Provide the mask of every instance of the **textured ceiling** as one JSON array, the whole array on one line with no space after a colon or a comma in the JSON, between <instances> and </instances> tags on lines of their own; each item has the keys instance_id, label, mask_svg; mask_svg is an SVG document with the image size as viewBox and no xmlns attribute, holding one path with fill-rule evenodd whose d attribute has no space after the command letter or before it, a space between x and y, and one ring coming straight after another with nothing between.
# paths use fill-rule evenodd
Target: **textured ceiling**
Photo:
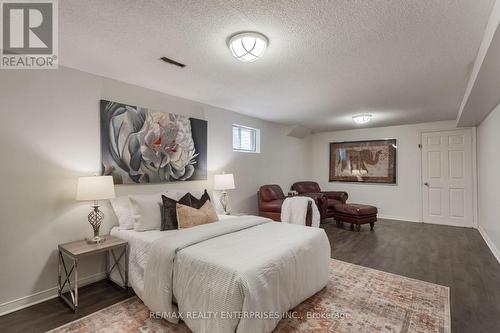
<instances>
[{"instance_id":1,"label":"textured ceiling","mask_svg":"<svg viewBox=\"0 0 500 333\"><path fill-rule=\"evenodd\" d=\"M299 124L318 131L353 128L352 115L368 111L375 116L370 126L378 126L455 119L466 85L494 0L387 0L301 1L295 0L253 1L203 0L197 1L61 0L60 5L60 60L63 65L269 120L289 124ZM226 45L227 37L245 29L261 32L269 38L270 44L262 59L253 63L243 63L233 58ZM188 65L183 69L168 65L158 60L163 55Z\"/></svg>"}]
</instances>

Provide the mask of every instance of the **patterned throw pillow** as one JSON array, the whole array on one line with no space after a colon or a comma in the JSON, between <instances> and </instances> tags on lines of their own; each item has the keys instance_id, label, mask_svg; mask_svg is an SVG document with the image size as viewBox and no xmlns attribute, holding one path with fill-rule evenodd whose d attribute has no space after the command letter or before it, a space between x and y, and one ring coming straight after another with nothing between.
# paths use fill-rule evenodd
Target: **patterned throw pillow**
<instances>
[{"instance_id":1,"label":"patterned throw pillow","mask_svg":"<svg viewBox=\"0 0 500 333\"><path fill-rule=\"evenodd\" d=\"M198 209L177 203L176 206L178 225L179 229L183 229L214 222L218 221L217 215L209 199L200 209Z\"/></svg>"}]
</instances>

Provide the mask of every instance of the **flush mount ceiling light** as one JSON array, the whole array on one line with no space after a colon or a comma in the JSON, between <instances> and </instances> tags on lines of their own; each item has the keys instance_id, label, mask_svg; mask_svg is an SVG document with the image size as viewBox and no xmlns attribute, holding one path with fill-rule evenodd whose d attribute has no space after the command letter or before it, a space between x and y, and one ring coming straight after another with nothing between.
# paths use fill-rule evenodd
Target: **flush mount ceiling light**
<instances>
[{"instance_id":1,"label":"flush mount ceiling light","mask_svg":"<svg viewBox=\"0 0 500 333\"><path fill-rule=\"evenodd\" d=\"M253 62L261 58L265 51L267 47L268 43L268 39L263 35L259 33L255 32L245 32L243 33L239 33L231 37L229 41L229 47L234 57L239 60L243 62Z\"/></svg>"},{"instance_id":2,"label":"flush mount ceiling light","mask_svg":"<svg viewBox=\"0 0 500 333\"><path fill-rule=\"evenodd\" d=\"M371 120L372 116L371 114L359 114L361 115L356 115L352 117L355 123L358 124L363 124L367 123Z\"/></svg>"}]
</instances>

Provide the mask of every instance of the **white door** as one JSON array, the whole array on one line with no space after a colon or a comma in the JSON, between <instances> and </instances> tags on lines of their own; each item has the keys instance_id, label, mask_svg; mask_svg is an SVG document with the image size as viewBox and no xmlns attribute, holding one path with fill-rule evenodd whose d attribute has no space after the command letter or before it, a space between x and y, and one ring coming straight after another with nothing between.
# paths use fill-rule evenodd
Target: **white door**
<instances>
[{"instance_id":1,"label":"white door","mask_svg":"<svg viewBox=\"0 0 500 333\"><path fill-rule=\"evenodd\" d=\"M423 222L442 224L465 227L473 227L472 166L472 131L467 129L441 132L430 132L422 134L422 168Z\"/></svg>"}]
</instances>

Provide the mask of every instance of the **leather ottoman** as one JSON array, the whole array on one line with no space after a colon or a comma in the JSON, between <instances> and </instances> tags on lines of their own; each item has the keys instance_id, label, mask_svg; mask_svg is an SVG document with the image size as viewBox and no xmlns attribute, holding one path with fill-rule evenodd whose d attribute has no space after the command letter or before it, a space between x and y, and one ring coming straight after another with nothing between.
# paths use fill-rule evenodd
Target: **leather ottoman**
<instances>
[{"instance_id":1,"label":"leather ottoman","mask_svg":"<svg viewBox=\"0 0 500 333\"><path fill-rule=\"evenodd\" d=\"M353 230L356 224L356 230L359 232L362 224L369 224L372 231L374 227L374 224L377 220L377 215L378 211L376 207L368 205L358 204L346 204L339 203L334 206L335 210L333 216L337 224L337 226L341 226L343 222L350 223Z\"/></svg>"}]
</instances>

